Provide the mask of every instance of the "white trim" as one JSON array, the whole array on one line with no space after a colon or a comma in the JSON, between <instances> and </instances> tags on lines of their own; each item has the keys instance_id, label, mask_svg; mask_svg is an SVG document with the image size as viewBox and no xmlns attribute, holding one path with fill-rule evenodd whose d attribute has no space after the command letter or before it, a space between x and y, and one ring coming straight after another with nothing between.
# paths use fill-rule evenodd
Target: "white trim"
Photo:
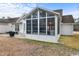
<instances>
[{"instance_id":1,"label":"white trim","mask_svg":"<svg viewBox=\"0 0 79 59\"><path fill-rule=\"evenodd\" d=\"M32 18L32 20L37 19L38 19L38 17L36 18ZM27 19L25 20L31 20L31 18ZM34 15L30 14L33 15L31 17Z\"/></svg>"},{"instance_id":2,"label":"white trim","mask_svg":"<svg viewBox=\"0 0 79 59\"><path fill-rule=\"evenodd\" d=\"M60 13L47 9L46 8L36 7L34 10L38 8L42 9L43 10L51 12L56 14L60 14Z\"/></svg>"},{"instance_id":3,"label":"white trim","mask_svg":"<svg viewBox=\"0 0 79 59\"><path fill-rule=\"evenodd\" d=\"M26 33L26 18L25 20L25 35Z\"/></svg>"},{"instance_id":4,"label":"white trim","mask_svg":"<svg viewBox=\"0 0 79 59\"><path fill-rule=\"evenodd\" d=\"M36 8L37 10L37 7L33 9L32 8L31 12L27 13L28 14L23 14L17 21L17 23L26 16L27 18L27 15L31 14ZM39 8L45 10L46 11L50 11L48 12L54 13L59 15L60 13L53 11L43 8Z\"/></svg>"},{"instance_id":5,"label":"white trim","mask_svg":"<svg viewBox=\"0 0 79 59\"><path fill-rule=\"evenodd\" d=\"M55 16L47 16L48 19L49 18L55 18ZM41 19L45 19L46 17L38 17ZM37 18L32 18L32 20L35 19L39 19ZM30 18L26 20L31 20L31 18Z\"/></svg>"},{"instance_id":6,"label":"white trim","mask_svg":"<svg viewBox=\"0 0 79 59\"><path fill-rule=\"evenodd\" d=\"M47 42L51 42L58 43L59 36L55 37L56 36L44 35L40 35L30 34L26 34L25 38L27 38L33 40L43 41Z\"/></svg>"},{"instance_id":7,"label":"white trim","mask_svg":"<svg viewBox=\"0 0 79 59\"><path fill-rule=\"evenodd\" d=\"M19 23L21 19L23 20L24 15L23 13L21 17L20 15L20 18L15 22L18 23Z\"/></svg>"},{"instance_id":8,"label":"white trim","mask_svg":"<svg viewBox=\"0 0 79 59\"><path fill-rule=\"evenodd\" d=\"M39 34L40 28L39 30L40 26L39 28L39 21L40 23L39 19L40 21L39 14L39 9L38 11L38 15L37 13L38 17L38 36Z\"/></svg>"},{"instance_id":9,"label":"white trim","mask_svg":"<svg viewBox=\"0 0 79 59\"><path fill-rule=\"evenodd\" d=\"M26 20L28 19L25 20L26 24L26 35L27 33L27 21Z\"/></svg>"},{"instance_id":10,"label":"white trim","mask_svg":"<svg viewBox=\"0 0 79 59\"><path fill-rule=\"evenodd\" d=\"M61 25L62 17L63 16L59 15L60 21L60 30L59 34L61 34Z\"/></svg>"},{"instance_id":11,"label":"white trim","mask_svg":"<svg viewBox=\"0 0 79 59\"><path fill-rule=\"evenodd\" d=\"M47 16L47 18L54 18L56 16ZM44 17L40 17L40 19L42 19L46 18L46 16Z\"/></svg>"},{"instance_id":12,"label":"white trim","mask_svg":"<svg viewBox=\"0 0 79 59\"><path fill-rule=\"evenodd\" d=\"M48 26L47 21L47 11L46 14L46 36L47 34L47 24Z\"/></svg>"},{"instance_id":13,"label":"white trim","mask_svg":"<svg viewBox=\"0 0 79 59\"><path fill-rule=\"evenodd\" d=\"M76 23L60 23L63 24L73 24L74 25Z\"/></svg>"},{"instance_id":14,"label":"white trim","mask_svg":"<svg viewBox=\"0 0 79 59\"><path fill-rule=\"evenodd\" d=\"M57 39L57 35L58 31L57 32L58 27L57 16L55 14L55 36Z\"/></svg>"},{"instance_id":15,"label":"white trim","mask_svg":"<svg viewBox=\"0 0 79 59\"><path fill-rule=\"evenodd\" d=\"M25 23L23 23L23 30L24 36L26 34L25 31Z\"/></svg>"},{"instance_id":16,"label":"white trim","mask_svg":"<svg viewBox=\"0 0 79 59\"><path fill-rule=\"evenodd\" d=\"M32 13L31 15L31 35L33 31L32 22Z\"/></svg>"}]
</instances>

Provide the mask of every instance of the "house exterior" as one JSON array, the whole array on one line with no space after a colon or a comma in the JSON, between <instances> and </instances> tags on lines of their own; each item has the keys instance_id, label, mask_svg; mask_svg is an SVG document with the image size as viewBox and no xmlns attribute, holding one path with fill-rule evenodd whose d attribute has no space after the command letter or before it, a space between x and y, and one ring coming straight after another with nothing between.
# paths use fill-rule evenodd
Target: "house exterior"
<instances>
[{"instance_id":1,"label":"house exterior","mask_svg":"<svg viewBox=\"0 0 79 59\"><path fill-rule=\"evenodd\" d=\"M16 29L16 22L18 19L18 17L14 18L2 19L1 17L0 22L0 33L5 33L11 31L15 31Z\"/></svg>"},{"instance_id":2,"label":"house exterior","mask_svg":"<svg viewBox=\"0 0 79 59\"><path fill-rule=\"evenodd\" d=\"M74 20L72 15L64 15L66 16L62 16L62 20L61 27L61 35L73 35L74 27Z\"/></svg>"},{"instance_id":3,"label":"house exterior","mask_svg":"<svg viewBox=\"0 0 79 59\"><path fill-rule=\"evenodd\" d=\"M62 11L64 10L54 10L52 11L41 8L36 8L34 9L29 13L24 15L21 15L23 16L19 18L17 22L18 24L19 22L19 34L24 36L26 38L36 40L50 42L56 42L54 43L58 42L58 40L61 34L62 35L73 35L73 28L74 20L72 15L68 15L64 16L62 14L64 13Z\"/></svg>"},{"instance_id":4,"label":"house exterior","mask_svg":"<svg viewBox=\"0 0 79 59\"><path fill-rule=\"evenodd\" d=\"M77 18L76 20L75 18L74 30L75 31L79 31L79 18Z\"/></svg>"}]
</instances>

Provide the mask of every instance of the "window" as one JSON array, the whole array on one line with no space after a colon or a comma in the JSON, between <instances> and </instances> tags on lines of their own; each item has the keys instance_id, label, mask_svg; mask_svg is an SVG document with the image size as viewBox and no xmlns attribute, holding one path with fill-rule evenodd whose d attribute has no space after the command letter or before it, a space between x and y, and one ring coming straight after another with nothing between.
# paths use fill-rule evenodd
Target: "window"
<instances>
[{"instance_id":1,"label":"window","mask_svg":"<svg viewBox=\"0 0 79 59\"><path fill-rule=\"evenodd\" d=\"M40 19L40 27L39 25L40 29L40 34L46 34L46 19Z\"/></svg>"},{"instance_id":2,"label":"window","mask_svg":"<svg viewBox=\"0 0 79 59\"><path fill-rule=\"evenodd\" d=\"M31 20L26 20L27 29L26 33L27 31L27 34L30 34L31 32Z\"/></svg>"},{"instance_id":3,"label":"window","mask_svg":"<svg viewBox=\"0 0 79 59\"><path fill-rule=\"evenodd\" d=\"M39 19L39 26L38 26L38 12L37 11L35 11L33 13L27 17L28 19L26 20L26 27L28 27L26 28L26 32L27 34L38 34L38 30L40 35L55 35L55 18L52 17L50 16L54 16L54 14L50 12L47 12L47 29L46 29L46 11L43 11L43 10L39 10L39 17L40 19ZM59 33L59 28L58 28L58 33ZM31 18L31 15L32 15L32 18ZM40 28L38 29L38 27ZM59 20L58 23L59 23ZM59 25L59 24L58 24ZM25 27L25 26L24 27ZM58 26L59 27L59 26ZM31 32L32 31L32 32ZM47 31L47 32L46 32Z\"/></svg>"},{"instance_id":4,"label":"window","mask_svg":"<svg viewBox=\"0 0 79 59\"><path fill-rule=\"evenodd\" d=\"M29 19L31 18L31 15L30 15L26 18Z\"/></svg>"},{"instance_id":5,"label":"window","mask_svg":"<svg viewBox=\"0 0 79 59\"><path fill-rule=\"evenodd\" d=\"M46 17L46 12L44 11L40 11L40 17Z\"/></svg>"},{"instance_id":6,"label":"window","mask_svg":"<svg viewBox=\"0 0 79 59\"><path fill-rule=\"evenodd\" d=\"M39 20L36 19L32 20L32 26L33 32L31 33L36 34L38 33L38 21Z\"/></svg>"},{"instance_id":7,"label":"window","mask_svg":"<svg viewBox=\"0 0 79 59\"><path fill-rule=\"evenodd\" d=\"M48 12L47 14L48 18L50 16L54 16L54 14L52 12Z\"/></svg>"},{"instance_id":8,"label":"window","mask_svg":"<svg viewBox=\"0 0 79 59\"><path fill-rule=\"evenodd\" d=\"M53 18L48 18L47 23L47 34L50 35L55 35L55 19Z\"/></svg>"},{"instance_id":9,"label":"window","mask_svg":"<svg viewBox=\"0 0 79 59\"><path fill-rule=\"evenodd\" d=\"M39 17L38 16L36 11L32 14L33 16L31 17L35 18Z\"/></svg>"},{"instance_id":10,"label":"window","mask_svg":"<svg viewBox=\"0 0 79 59\"><path fill-rule=\"evenodd\" d=\"M17 31L18 33L19 29L19 24L15 24L15 31Z\"/></svg>"}]
</instances>

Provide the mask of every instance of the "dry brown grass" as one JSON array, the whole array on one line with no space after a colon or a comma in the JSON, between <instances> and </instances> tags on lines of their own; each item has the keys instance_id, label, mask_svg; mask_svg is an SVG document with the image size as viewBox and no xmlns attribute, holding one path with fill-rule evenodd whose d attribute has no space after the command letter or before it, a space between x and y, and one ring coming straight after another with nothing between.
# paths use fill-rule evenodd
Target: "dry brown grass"
<instances>
[{"instance_id":1,"label":"dry brown grass","mask_svg":"<svg viewBox=\"0 0 79 59\"><path fill-rule=\"evenodd\" d=\"M73 48L79 49L79 35L77 34L78 35L66 36L61 36L59 41L64 44Z\"/></svg>"},{"instance_id":2,"label":"dry brown grass","mask_svg":"<svg viewBox=\"0 0 79 59\"><path fill-rule=\"evenodd\" d=\"M10 56L36 56L40 55L45 56L45 55L49 56L56 55L54 56L61 55L69 55L67 56L72 55L79 55L79 51L75 49L70 48L61 44L59 44L44 42L37 41L26 39L21 39L6 37L0 37L0 57L1 55L6 56L4 55L8 56L12 55Z\"/></svg>"},{"instance_id":3,"label":"dry brown grass","mask_svg":"<svg viewBox=\"0 0 79 59\"><path fill-rule=\"evenodd\" d=\"M4 37L0 37L0 55L27 55L25 54L29 55L31 47L32 48L38 47L36 46L38 45L33 45L25 44L23 40L16 39L14 38Z\"/></svg>"}]
</instances>

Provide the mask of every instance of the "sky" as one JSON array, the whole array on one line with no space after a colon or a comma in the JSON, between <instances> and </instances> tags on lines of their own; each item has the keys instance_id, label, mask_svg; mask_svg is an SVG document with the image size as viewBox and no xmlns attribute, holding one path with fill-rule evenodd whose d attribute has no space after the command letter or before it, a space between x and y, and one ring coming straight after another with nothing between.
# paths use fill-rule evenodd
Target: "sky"
<instances>
[{"instance_id":1,"label":"sky","mask_svg":"<svg viewBox=\"0 0 79 59\"><path fill-rule=\"evenodd\" d=\"M34 8L37 7L45 8L50 10L63 9L63 15L70 15L68 14L73 15L74 18L78 18L79 16L79 3L38 3L40 4L32 3L0 3L0 18L3 17L19 17L23 15L21 14L28 13Z\"/></svg>"}]
</instances>

